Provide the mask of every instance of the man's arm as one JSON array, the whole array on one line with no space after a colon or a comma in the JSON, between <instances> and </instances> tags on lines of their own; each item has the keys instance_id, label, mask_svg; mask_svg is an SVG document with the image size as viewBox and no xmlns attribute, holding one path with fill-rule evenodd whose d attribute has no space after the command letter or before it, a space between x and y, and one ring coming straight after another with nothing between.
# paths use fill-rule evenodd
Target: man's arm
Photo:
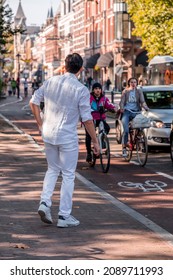
<instances>
[{"instance_id":1,"label":"man's arm","mask_svg":"<svg viewBox=\"0 0 173 280\"><path fill-rule=\"evenodd\" d=\"M93 122L93 120L88 120L84 122L85 127L91 137L94 147L94 153L97 155L99 155L100 151L100 149L96 135L95 128Z\"/></svg>"},{"instance_id":2,"label":"man's arm","mask_svg":"<svg viewBox=\"0 0 173 280\"><path fill-rule=\"evenodd\" d=\"M40 108L39 106L35 104L30 101L30 102L29 104L33 114L35 118L40 132L42 131L42 120L40 114Z\"/></svg>"}]
</instances>

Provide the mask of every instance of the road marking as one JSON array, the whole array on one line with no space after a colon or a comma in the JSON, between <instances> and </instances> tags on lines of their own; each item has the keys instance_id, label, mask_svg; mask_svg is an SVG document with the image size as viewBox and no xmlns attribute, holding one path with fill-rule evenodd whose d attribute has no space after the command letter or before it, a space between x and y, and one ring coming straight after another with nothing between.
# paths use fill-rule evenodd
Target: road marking
<instances>
[{"instance_id":1,"label":"road marking","mask_svg":"<svg viewBox=\"0 0 173 280\"><path fill-rule=\"evenodd\" d=\"M1 114L0 113L0 117L4 119L4 121L6 121L9 125L13 127L13 129L19 133L19 134L24 136L27 137L31 144L32 143L39 151L43 152L44 150L44 146L42 149L40 145L39 146L32 137L32 136L26 133L20 129L15 125L8 119Z\"/></svg>"},{"instance_id":2,"label":"road marking","mask_svg":"<svg viewBox=\"0 0 173 280\"><path fill-rule=\"evenodd\" d=\"M165 173L159 172L155 172L159 175L165 177L169 179L173 180L173 176L169 175Z\"/></svg>"},{"instance_id":3,"label":"road marking","mask_svg":"<svg viewBox=\"0 0 173 280\"><path fill-rule=\"evenodd\" d=\"M144 192L157 191L164 192L164 190L162 188L166 187L167 185L165 182L152 180L148 180L143 183L138 183L137 181L137 183L125 181L121 182L118 182L118 186L126 188L133 188L142 190Z\"/></svg>"},{"instance_id":4,"label":"road marking","mask_svg":"<svg viewBox=\"0 0 173 280\"><path fill-rule=\"evenodd\" d=\"M112 196L91 182L77 172L76 173L76 178L80 181L88 188L89 188L100 195L102 197L121 210L131 217L139 222L144 225L152 231L154 232L167 242L172 246L173 246L173 235L150 220L141 214L129 207ZM16 126L1 114L0 113L0 117L1 117L17 131L21 134L23 134L27 137L30 142L34 144L35 147L39 148L40 151L45 154L44 150L39 147L41 146L37 144L30 135L25 133ZM158 173L160 172L155 172Z\"/></svg>"},{"instance_id":5,"label":"road marking","mask_svg":"<svg viewBox=\"0 0 173 280\"><path fill-rule=\"evenodd\" d=\"M4 107L11 104L17 103L23 100L24 99L20 96L18 100L6 103L0 105L0 107Z\"/></svg>"},{"instance_id":6,"label":"road marking","mask_svg":"<svg viewBox=\"0 0 173 280\"><path fill-rule=\"evenodd\" d=\"M171 234L167 231L141 214L129 207L112 196L97 186L91 182L87 180L87 179L77 172L76 173L76 178L82 182L86 187L88 187L111 203L116 207L123 211L124 212L128 215L142 224L158 235L163 239L168 242L172 247L173 245L173 235Z\"/></svg>"}]
</instances>

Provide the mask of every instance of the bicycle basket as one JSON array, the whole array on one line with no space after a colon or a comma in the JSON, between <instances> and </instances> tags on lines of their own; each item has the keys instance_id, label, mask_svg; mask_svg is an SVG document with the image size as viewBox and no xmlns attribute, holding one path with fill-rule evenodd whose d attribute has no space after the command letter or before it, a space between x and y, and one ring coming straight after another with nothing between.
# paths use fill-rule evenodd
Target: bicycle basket
<instances>
[{"instance_id":1,"label":"bicycle basket","mask_svg":"<svg viewBox=\"0 0 173 280\"><path fill-rule=\"evenodd\" d=\"M141 114L137 114L135 118L131 121L131 127L134 128L149 128L151 126L150 119L145 116Z\"/></svg>"}]
</instances>

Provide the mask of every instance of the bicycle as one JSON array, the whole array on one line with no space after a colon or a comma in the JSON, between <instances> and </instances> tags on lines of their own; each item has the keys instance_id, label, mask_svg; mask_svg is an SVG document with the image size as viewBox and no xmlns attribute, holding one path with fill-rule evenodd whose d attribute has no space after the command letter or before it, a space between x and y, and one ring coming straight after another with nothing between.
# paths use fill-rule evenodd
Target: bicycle
<instances>
[{"instance_id":1,"label":"bicycle","mask_svg":"<svg viewBox=\"0 0 173 280\"><path fill-rule=\"evenodd\" d=\"M91 153L92 159L90 163L89 161L89 165L92 167L94 167L96 163L96 159L99 158L100 158L100 162L102 169L103 173L107 173L109 169L110 165L110 147L109 140L107 134L105 130L105 126L102 117L97 128L97 131L96 131L99 144L100 148L100 155L97 157L94 153L94 151L92 147ZM102 113L100 111L100 115L102 115L105 111Z\"/></svg>"},{"instance_id":2,"label":"bicycle","mask_svg":"<svg viewBox=\"0 0 173 280\"><path fill-rule=\"evenodd\" d=\"M140 166L145 166L146 163L148 158L148 148L147 139L145 135L144 129L147 127L149 127L149 121L146 125L144 124L140 124L139 127L133 126L133 120L129 122L129 139L127 147L126 146L127 155L125 158L125 160L129 162L131 160L133 152L134 151L136 150L137 155L137 159L139 163ZM136 112L137 114L141 114L141 112Z\"/></svg>"}]
</instances>

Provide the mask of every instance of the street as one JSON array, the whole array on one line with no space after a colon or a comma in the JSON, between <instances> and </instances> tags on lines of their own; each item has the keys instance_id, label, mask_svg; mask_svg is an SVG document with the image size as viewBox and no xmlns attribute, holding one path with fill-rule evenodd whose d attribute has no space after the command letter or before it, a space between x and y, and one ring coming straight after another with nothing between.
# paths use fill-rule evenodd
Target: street
<instances>
[{"instance_id":1,"label":"street","mask_svg":"<svg viewBox=\"0 0 173 280\"><path fill-rule=\"evenodd\" d=\"M138 166L136 160L135 153L131 163L125 162L121 155L121 146L115 142L114 131L114 119L109 117L108 122L111 126L111 130L109 136L111 147L111 164L109 172L106 174L102 173L98 159L94 168L88 166L85 160L86 154L84 129L79 122L78 129L80 148L79 158L76 176L78 181L87 186L88 190L94 192L96 196L101 195L106 201L111 203L129 216L129 220L133 219L138 222L143 226L143 230L147 228L152 232L159 236L172 250L168 256L167 254L167 259L172 259L173 255L173 225L172 220L173 202L173 168L168 149L158 151L158 150L150 151L147 163L145 167ZM38 133L37 127L28 105L29 97L25 99L24 98L19 101L16 97L8 97L0 102L0 113L11 122L17 128L33 138L40 147L40 151L44 147L40 136ZM149 259L166 258L166 255L162 256L152 255L150 251ZM110 253L102 257L116 258L114 254L111 257ZM122 258L128 258L124 250ZM90 193L91 200L96 198ZM147 258L144 253L141 258ZM30 172L32 172L32 166L30 166ZM110 212L111 218L114 212ZM135 256L133 251L131 258ZM105 207L109 208L106 202ZM90 213L91 217L95 213ZM108 210L105 209L108 215ZM156 243L151 250L156 246ZM34 167L35 169L35 163L33 163ZM88 211L86 204L86 211ZM140 260L139 252L138 257Z\"/></svg>"}]
</instances>

